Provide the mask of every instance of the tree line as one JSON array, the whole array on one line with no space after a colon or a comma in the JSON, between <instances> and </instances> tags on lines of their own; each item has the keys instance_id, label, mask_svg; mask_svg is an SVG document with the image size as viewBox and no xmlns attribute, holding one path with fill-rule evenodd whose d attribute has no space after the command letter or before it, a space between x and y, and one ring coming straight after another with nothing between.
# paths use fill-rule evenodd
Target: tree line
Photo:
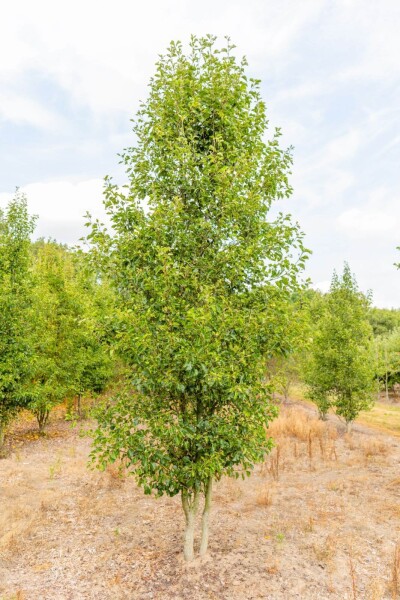
<instances>
[{"instance_id":1,"label":"tree line","mask_svg":"<svg viewBox=\"0 0 400 600\"><path fill-rule=\"evenodd\" d=\"M36 220L28 214L26 197L17 192L15 197L0 214L0 446L4 441L5 428L22 408L27 408L36 416L40 433L44 431L52 408L66 399L76 399L79 414L81 395L99 393L104 389L113 372L113 364L109 353L112 327L112 293L108 284L100 280L88 266L83 253L51 240L30 241Z\"/></svg>"}]
</instances>

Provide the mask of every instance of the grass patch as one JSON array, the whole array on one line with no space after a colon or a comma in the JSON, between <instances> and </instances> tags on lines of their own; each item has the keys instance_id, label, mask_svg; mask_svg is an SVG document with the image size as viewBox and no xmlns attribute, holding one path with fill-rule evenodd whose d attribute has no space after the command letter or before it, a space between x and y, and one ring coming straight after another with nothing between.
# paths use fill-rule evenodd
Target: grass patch
<instances>
[{"instance_id":1,"label":"grass patch","mask_svg":"<svg viewBox=\"0 0 400 600\"><path fill-rule=\"evenodd\" d=\"M376 402L372 409L369 411L362 411L356 421L358 423L363 424L378 430L400 437L400 406L385 404L387 403ZM313 403L305 397L306 387L300 383L292 385L290 392L290 397L292 400L299 401L308 405L315 407ZM335 414L332 410L328 413Z\"/></svg>"},{"instance_id":2,"label":"grass patch","mask_svg":"<svg viewBox=\"0 0 400 600\"><path fill-rule=\"evenodd\" d=\"M400 406L390 406L386 404L377 402L371 410L362 412L357 420L358 422L395 435L400 436Z\"/></svg>"}]
</instances>

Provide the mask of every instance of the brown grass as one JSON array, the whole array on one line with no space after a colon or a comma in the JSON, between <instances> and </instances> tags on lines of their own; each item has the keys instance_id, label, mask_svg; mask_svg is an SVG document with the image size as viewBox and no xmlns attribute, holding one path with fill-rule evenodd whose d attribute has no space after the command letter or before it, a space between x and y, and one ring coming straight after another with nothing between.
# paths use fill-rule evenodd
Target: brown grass
<instances>
[{"instance_id":1,"label":"brown grass","mask_svg":"<svg viewBox=\"0 0 400 600\"><path fill-rule=\"evenodd\" d=\"M216 483L211 520L210 557L187 570L181 559L183 517L179 497L158 499L146 496L115 464L102 473L88 471L86 465L90 440L78 436L75 429L64 438L48 437L21 448L20 453L0 462L0 600L14 600L18 597L33 600L67 597L109 600L124 600L128 598L195 598L199 600L230 598L241 600L264 597L266 592L275 600L294 598L334 600L389 600L400 596L400 546L396 545L400 523L398 465L400 461L400 442L356 428L351 437L339 436L332 422L321 422L307 408L284 408L280 417L270 426L267 435L273 435L276 445L265 464L244 481L225 478Z\"/></svg>"},{"instance_id":2,"label":"brown grass","mask_svg":"<svg viewBox=\"0 0 400 600\"><path fill-rule=\"evenodd\" d=\"M271 422L267 430L268 435L273 438L291 437L306 443L310 440L326 438L333 439L337 439L337 429L329 423L319 420L314 416L307 413L301 409L282 409L278 418Z\"/></svg>"},{"instance_id":3,"label":"brown grass","mask_svg":"<svg viewBox=\"0 0 400 600\"><path fill-rule=\"evenodd\" d=\"M271 506L273 502L275 489L270 487L269 485L263 484L258 489L256 495L256 504L259 506L267 507Z\"/></svg>"},{"instance_id":4,"label":"brown grass","mask_svg":"<svg viewBox=\"0 0 400 600\"><path fill-rule=\"evenodd\" d=\"M391 582L391 586L392 600L398 600L400 593L400 545L396 544L394 549L393 556L392 565Z\"/></svg>"},{"instance_id":5,"label":"brown grass","mask_svg":"<svg viewBox=\"0 0 400 600\"><path fill-rule=\"evenodd\" d=\"M386 457L390 451L390 447L386 441L381 439L371 438L366 440L362 442L361 448L363 455L367 458L375 457L378 456L382 456Z\"/></svg>"}]
</instances>

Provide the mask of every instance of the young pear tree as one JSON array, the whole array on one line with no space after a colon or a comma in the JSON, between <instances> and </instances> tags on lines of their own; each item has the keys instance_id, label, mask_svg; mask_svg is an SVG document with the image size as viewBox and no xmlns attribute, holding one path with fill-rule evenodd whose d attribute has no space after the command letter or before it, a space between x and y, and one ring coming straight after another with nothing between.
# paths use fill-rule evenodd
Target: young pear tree
<instances>
[{"instance_id":1,"label":"young pear tree","mask_svg":"<svg viewBox=\"0 0 400 600\"><path fill-rule=\"evenodd\" d=\"M109 351L109 347L104 341L104 327L102 323L106 316L107 311L111 311L112 297L107 291L107 286L97 283L94 275L86 268L83 254L53 241L38 240L32 247L33 274L35 283L32 309L31 346L33 350L32 361L32 376L29 389L30 393L30 408L37 418L40 433L43 433L53 407L60 403L66 398L78 397L78 415L81 409L80 400L84 393L97 393L102 391L112 372L112 362Z\"/></svg>"},{"instance_id":2,"label":"young pear tree","mask_svg":"<svg viewBox=\"0 0 400 600\"><path fill-rule=\"evenodd\" d=\"M25 385L29 375L30 365L30 350L27 333L30 321L29 314L32 290L29 269L29 256L30 236L33 232L35 219L29 216L27 206L27 200L23 195L17 192L14 198L8 205L5 211L0 210L0 449L3 444L6 426L18 411L25 406L27 401Z\"/></svg>"},{"instance_id":3,"label":"young pear tree","mask_svg":"<svg viewBox=\"0 0 400 600\"><path fill-rule=\"evenodd\" d=\"M376 371L376 377L385 391L386 401L389 401L389 389L393 390L393 387L400 382L400 326L386 335L381 335L375 339Z\"/></svg>"},{"instance_id":4,"label":"young pear tree","mask_svg":"<svg viewBox=\"0 0 400 600\"><path fill-rule=\"evenodd\" d=\"M325 418L330 405L334 407L338 415L344 418L349 432L353 422L361 410L366 410L372 407L374 392L374 357L371 326L368 319L369 299L359 291L356 281L350 270L349 266L345 264L343 274L340 278L334 272L329 293L325 296L324 311L318 323L314 336L305 380L309 387L309 397L317 404L321 417Z\"/></svg>"},{"instance_id":5,"label":"young pear tree","mask_svg":"<svg viewBox=\"0 0 400 600\"><path fill-rule=\"evenodd\" d=\"M53 241L39 240L33 247L34 302L32 307L31 344L33 350L30 387L29 385L30 402L29 407L36 417L39 425L39 431L43 433L52 408L64 400L72 390L75 374L77 338L81 336L79 324L82 317L82 296L76 283L73 257L68 248Z\"/></svg>"},{"instance_id":6,"label":"young pear tree","mask_svg":"<svg viewBox=\"0 0 400 600\"><path fill-rule=\"evenodd\" d=\"M184 556L187 561L194 557L194 525L201 495L204 499L200 555L206 553L213 481L225 476L247 475L272 447L264 429L276 413L265 373L266 359L286 351L289 305L307 254L298 225L282 214L267 218L273 200L290 195L289 175L292 155L278 146L279 130L266 142L267 119L257 80L247 78L244 59L238 63L229 40L225 48L217 48L215 37L191 38L189 54L185 54L181 43L172 43L156 65L156 72L150 82L148 99L142 104L133 123L137 143L122 154L130 182L123 190L107 179L104 201L112 224L111 235L96 221L90 234L96 263L105 265L115 288L120 321L117 336L118 348L129 368L128 387L100 414L92 455L101 468L120 457L147 493L180 495L185 516Z\"/></svg>"},{"instance_id":7,"label":"young pear tree","mask_svg":"<svg viewBox=\"0 0 400 600\"><path fill-rule=\"evenodd\" d=\"M115 371L115 359L110 355L111 343L110 330L112 329L114 302L114 295L108 283L97 278L96 271L90 268L90 263L87 259L87 255L81 252L73 252L75 293L79 307L72 347L72 360L70 376L70 389L77 401L77 416L82 417L81 399L85 395L96 395L104 391Z\"/></svg>"}]
</instances>

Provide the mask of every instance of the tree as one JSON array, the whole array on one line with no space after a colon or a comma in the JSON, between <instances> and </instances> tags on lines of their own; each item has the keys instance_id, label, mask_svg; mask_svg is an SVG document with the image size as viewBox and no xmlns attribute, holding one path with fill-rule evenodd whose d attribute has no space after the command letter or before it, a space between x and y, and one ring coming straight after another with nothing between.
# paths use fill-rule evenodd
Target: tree
<instances>
[{"instance_id":1,"label":"tree","mask_svg":"<svg viewBox=\"0 0 400 600\"><path fill-rule=\"evenodd\" d=\"M103 390L112 372L112 362L107 344L104 339L104 322L111 307L112 299L106 285L100 285L86 267L84 254L52 241L40 240L33 245L33 274L35 283L33 296L31 336L32 358L31 379L29 388L30 400L30 408L37 418L40 433L43 433L53 407L66 399L78 396L78 413L81 417L81 396L86 393L98 393Z\"/></svg>"},{"instance_id":2,"label":"tree","mask_svg":"<svg viewBox=\"0 0 400 600\"><path fill-rule=\"evenodd\" d=\"M26 197L18 192L8 205L5 211L0 210L0 449L3 444L6 426L18 411L25 406L27 401L25 385L29 375L30 363L30 348L26 334L30 320L28 315L31 302L31 280L29 270L29 254L30 236L34 229L35 219L29 216Z\"/></svg>"},{"instance_id":3,"label":"tree","mask_svg":"<svg viewBox=\"0 0 400 600\"><path fill-rule=\"evenodd\" d=\"M377 357L376 364L376 376L383 386L385 391L386 402L389 400L389 389L393 389L395 385L400 383L400 326L386 335L379 336L375 340L375 352Z\"/></svg>"},{"instance_id":4,"label":"tree","mask_svg":"<svg viewBox=\"0 0 400 600\"><path fill-rule=\"evenodd\" d=\"M374 336L381 336L386 334L390 334L396 328L400 327L400 310L392 308L393 309L378 308L374 307L370 309L369 318L372 327Z\"/></svg>"},{"instance_id":5,"label":"tree","mask_svg":"<svg viewBox=\"0 0 400 600\"><path fill-rule=\"evenodd\" d=\"M321 417L325 418L330 406L334 407L338 415L344 418L350 432L352 423L361 410L366 410L371 407L373 400L374 355L372 345L372 329L368 319L369 299L358 290L356 281L349 267L346 263L341 279L334 272L330 290L325 299L325 308L315 332L305 380L309 388L309 397L317 404Z\"/></svg>"},{"instance_id":6,"label":"tree","mask_svg":"<svg viewBox=\"0 0 400 600\"><path fill-rule=\"evenodd\" d=\"M74 264L74 273L75 293L79 306L79 311L76 316L76 327L72 345L72 363L70 367L70 388L77 400L77 416L82 417L81 402L82 396L86 394L99 394L104 391L114 372L115 362L110 354L111 331L113 318L114 296L110 287L107 282L99 280L96 275L96 270L91 269L86 255L81 252L76 252L72 255Z\"/></svg>"},{"instance_id":7,"label":"tree","mask_svg":"<svg viewBox=\"0 0 400 600\"><path fill-rule=\"evenodd\" d=\"M318 293L313 290L305 288L301 293L294 296L289 306L290 316L285 334L287 345L287 351L270 359L267 364L267 373L274 388L279 394L283 395L285 401L289 400L289 394L292 386L300 382L300 378L302 373L302 366L308 347L311 335L311 307L315 305Z\"/></svg>"},{"instance_id":8,"label":"tree","mask_svg":"<svg viewBox=\"0 0 400 600\"><path fill-rule=\"evenodd\" d=\"M185 55L180 43L172 43L165 56L160 57L146 103L142 104L133 125L137 143L122 154L130 182L123 191L107 178L105 205L111 219L113 232L109 235L97 221L88 237L93 241L96 263L107 265L109 276L115 286L120 323L117 335L119 350L129 367L129 387L102 412L94 439L93 460L101 467L120 458L147 493L180 495L186 520L184 558L193 559L194 524L201 494L204 498L200 555L206 553L213 481L225 476L249 475L253 467L272 447L264 429L276 412L265 376L265 359L285 351L287 343L285 334L290 316L288 307L307 253L299 227L282 214L271 220L266 219L273 200L291 194L288 178L292 155L278 146L279 129L270 142L263 141L268 124L257 80L246 78L244 60L239 64L232 54L232 45L217 50L214 37L191 38L190 53Z\"/></svg>"},{"instance_id":9,"label":"tree","mask_svg":"<svg viewBox=\"0 0 400 600\"><path fill-rule=\"evenodd\" d=\"M73 339L77 334L77 317L79 311L74 294L73 281L74 277L72 261L67 248L53 241L40 240L33 246L33 266L34 288L32 312L32 324L30 329L32 353L31 378L29 388L30 401L29 406L37 419L40 433L43 433L52 408L64 400L70 389L73 378L72 366L74 359Z\"/></svg>"}]
</instances>

